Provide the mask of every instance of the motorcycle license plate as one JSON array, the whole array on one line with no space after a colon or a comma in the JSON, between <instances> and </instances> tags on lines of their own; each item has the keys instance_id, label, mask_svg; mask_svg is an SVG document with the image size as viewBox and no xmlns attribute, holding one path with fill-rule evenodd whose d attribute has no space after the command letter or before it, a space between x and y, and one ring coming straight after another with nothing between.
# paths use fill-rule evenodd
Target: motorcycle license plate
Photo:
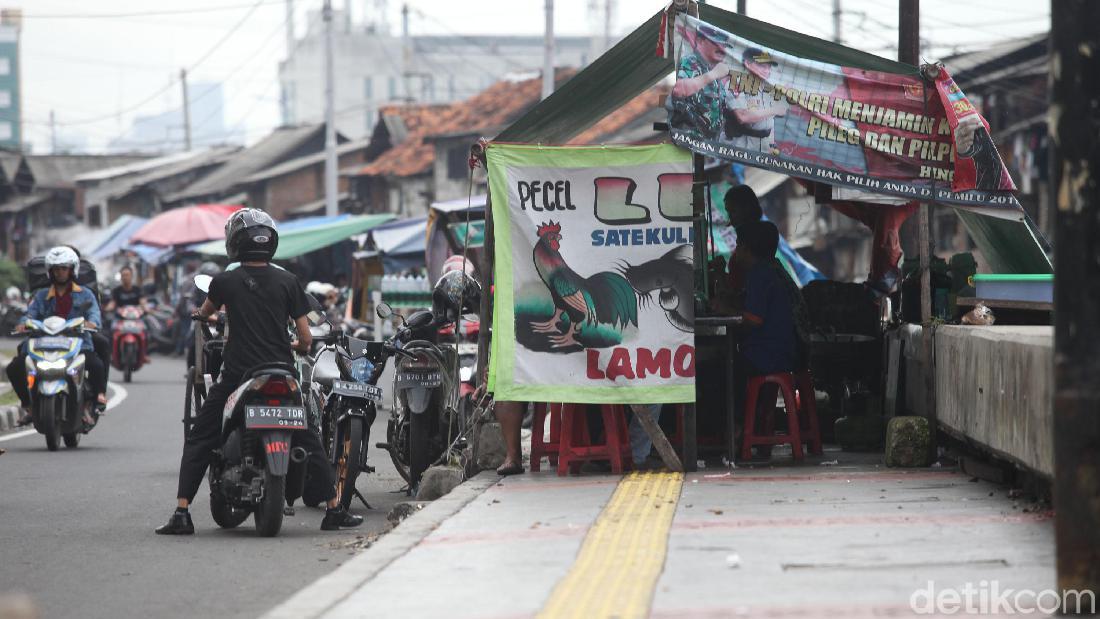
<instances>
[{"instance_id":1,"label":"motorcycle license plate","mask_svg":"<svg viewBox=\"0 0 1100 619\"><path fill-rule=\"evenodd\" d=\"M442 374L437 371L401 371L396 376L396 383L400 386L419 386L429 388L439 387L442 383Z\"/></svg>"},{"instance_id":2,"label":"motorcycle license plate","mask_svg":"<svg viewBox=\"0 0 1100 619\"><path fill-rule=\"evenodd\" d=\"M34 340L34 348L41 350L67 350L71 347L72 339L65 337L42 337Z\"/></svg>"},{"instance_id":3,"label":"motorcycle license plate","mask_svg":"<svg viewBox=\"0 0 1100 619\"><path fill-rule=\"evenodd\" d=\"M337 380L334 380L332 384L333 393L339 395L343 395L363 398L373 402L381 402L383 398L383 393L381 388L374 385Z\"/></svg>"},{"instance_id":4,"label":"motorcycle license plate","mask_svg":"<svg viewBox=\"0 0 1100 619\"><path fill-rule=\"evenodd\" d=\"M299 406L245 406L245 427L249 429L276 429L303 430L307 428L306 408Z\"/></svg>"}]
</instances>

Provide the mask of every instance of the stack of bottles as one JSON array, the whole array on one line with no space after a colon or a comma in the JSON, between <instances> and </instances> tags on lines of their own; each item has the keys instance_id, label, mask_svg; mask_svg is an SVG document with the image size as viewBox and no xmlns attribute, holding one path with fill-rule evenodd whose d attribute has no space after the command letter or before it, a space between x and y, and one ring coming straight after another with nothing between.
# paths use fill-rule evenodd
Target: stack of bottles
<instances>
[{"instance_id":1,"label":"stack of bottles","mask_svg":"<svg viewBox=\"0 0 1100 619\"><path fill-rule=\"evenodd\" d=\"M382 278L381 288L383 300L393 308L403 308L412 309L429 308L431 304L431 288L426 277L407 275L403 276L393 275L387 275Z\"/></svg>"}]
</instances>

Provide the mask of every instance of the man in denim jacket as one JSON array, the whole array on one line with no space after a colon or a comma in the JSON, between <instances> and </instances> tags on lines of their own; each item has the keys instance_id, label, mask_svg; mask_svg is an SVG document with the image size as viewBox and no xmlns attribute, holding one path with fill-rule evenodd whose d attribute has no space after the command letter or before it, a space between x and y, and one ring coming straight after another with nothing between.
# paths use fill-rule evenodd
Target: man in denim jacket
<instances>
[{"instance_id":1,"label":"man in denim jacket","mask_svg":"<svg viewBox=\"0 0 1100 619\"><path fill-rule=\"evenodd\" d=\"M75 280L80 260L72 249L63 246L50 249L45 260L51 286L36 293L28 307L27 312L16 331L23 331L26 319L43 320L51 316L58 316L68 320L82 316L88 328L97 328L102 321L99 306L93 291L77 284ZM82 351L85 357L85 364L92 385L97 395L99 409L106 406L106 370L101 359L95 354L91 333L82 334ZM26 343L20 345L18 353L7 367L7 375L24 408L24 416L20 423L29 423L30 396L26 380ZM87 424L94 424L94 419L84 419Z\"/></svg>"}]
</instances>

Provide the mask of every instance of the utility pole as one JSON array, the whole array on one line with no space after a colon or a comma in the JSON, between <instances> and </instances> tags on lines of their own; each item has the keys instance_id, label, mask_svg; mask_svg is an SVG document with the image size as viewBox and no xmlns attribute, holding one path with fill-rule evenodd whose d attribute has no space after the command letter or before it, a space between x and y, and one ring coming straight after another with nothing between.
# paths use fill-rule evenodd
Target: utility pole
<instances>
[{"instance_id":1,"label":"utility pole","mask_svg":"<svg viewBox=\"0 0 1100 619\"><path fill-rule=\"evenodd\" d=\"M295 46L294 5L294 0L286 0L285 4L286 38L286 58L289 59L292 51Z\"/></svg>"},{"instance_id":2,"label":"utility pole","mask_svg":"<svg viewBox=\"0 0 1100 619\"><path fill-rule=\"evenodd\" d=\"M49 121L51 141L51 154L58 155L57 142L56 127L55 112L51 109L49 113Z\"/></svg>"},{"instance_id":3,"label":"utility pole","mask_svg":"<svg viewBox=\"0 0 1100 619\"><path fill-rule=\"evenodd\" d=\"M832 14L833 20L833 41L839 44L842 44L842 25L841 18L842 14L841 5L841 0L833 0L833 10Z\"/></svg>"},{"instance_id":4,"label":"utility pole","mask_svg":"<svg viewBox=\"0 0 1100 619\"><path fill-rule=\"evenodd\" d=\"M920 261L920 298L922 333L921 364L923 368L924 413L929 422L931 441L931 449L934 449L937 427L935 403L931 283L931 250L930 207L928 203L922 201L919 206L918 225L918 245ZM899 61L916 66L920 65L920 41L919 0L899 0Z\"/></svg>"},{"instance_id":5,"label":"utility pole","mask_svg":"<svg viewBox=\"0 0 1100 619\"><path fill-rule=\"evenodd\" d=\"M404 97L403 101L407 103L412 101L411 92L410 80L411 66L411 44L409 26L409 8L407 3L402 5L402 50L401 73L402 85Z\"/></svg>"},{"instance_id":6,"label":"utility pole","mask_svg":"<svg viewBox=\"0 0 1100 619\"><path fill-rule=\"evenodd\" d=\"M324 182L325 214L330 217L338 214L338 205L336 135L334 105L334 63L333 40L333 12L331 0L324 0L323 12L325 47L324 62L325 132L325 159Z\"/></svg>"},{"instance_id":7,"label":"utility pole","mask_svg":"<svg viewBox=\"0 0 1100 619\"><path fill-rule=\"evenodd\" d=\"M187 75L186 69L181 69L180 75L182 90L184 139L185 151L190 151L192 148L192 133L189 100L188 92Z\"/></svg>"},{"instance_id":8,"label":"utility pole","mask_svg":"<svg viewBox=\"0 0 1100 619\"><path fill-rule=\"evenodd\" d=\"M612 22L614 7L614 0L605 0L604 13L603 47L602 52L606 52L612 45Z\"/></svg>"},{"instance_id":9,"label":"utility pole","mask_svg":"<svg viewBox=\"0 0 1100 619\"><path fill-rule=\"evenodd\" d=\"M555 84L554 65L554 0L545 0L545 31L544 54L542 89L541 98L545 99L553 93Z\"/></svg>"},{"instance_id":10,"label":"utility pole","mask_svg":"<svg viewBox=\"0 0 1100 619\"><path fill-rule=\"evenodd\" d=\"M1100 35L1095 26L1100 20L1100 4L1089 0L1051 0L1051 29L1049 79L1051 90L1048 130L1052 143L1050 188L1055 220L1054 262L1058 271L1055 281L1053 444L1055 471L1053 487L1058 589L1071 603L1066 615L1075 612L1069 590L1100 592L1100 485L1096 481L1100 476L1100 393L1100 360L1094 347L1100 339L1100 266L1094 258L1100 226L1100 159L1097 155L1095 126L1100 119Z\"/></svg>"},{"instance_id":11,"label":"utility pole","mask_svg":"<svg viewBox=\"0 0 1100 619\"><path fill-rule=\"evenodd\" d=\"M743 15L747 15L747 0L737 0L737 13Z\"/></svg>"}]
</instances>

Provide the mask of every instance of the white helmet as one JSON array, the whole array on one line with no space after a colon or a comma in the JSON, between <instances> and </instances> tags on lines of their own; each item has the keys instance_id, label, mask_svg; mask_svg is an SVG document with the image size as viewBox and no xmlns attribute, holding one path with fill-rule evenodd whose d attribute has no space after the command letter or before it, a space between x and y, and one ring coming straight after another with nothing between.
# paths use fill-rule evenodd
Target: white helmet
<instances>
[{"instance_id":1,"label":"white helmet","mask_svg":"<svg viewBox=\"0 0 1100 619\"><path fill-rule=\"evenodd\" d=\"M17 301L22 299L22 294L19 288L15 286L9 286L5 291L5 298L9 301Z\"/></svg>"},{"instance_id":2,"label":"white helmet","mask_svg":"<svg viewBox=\"0 0 1100 619\"><path fill-rule=\"evenodd\" d=\"M45 257L45 263L48 274L53 267L64 266L72 268L72 273L71 277L75 280L79 271L79 258L74 250L65 246L57 246L49 250Z\"/></svg>"}]
</instances>

